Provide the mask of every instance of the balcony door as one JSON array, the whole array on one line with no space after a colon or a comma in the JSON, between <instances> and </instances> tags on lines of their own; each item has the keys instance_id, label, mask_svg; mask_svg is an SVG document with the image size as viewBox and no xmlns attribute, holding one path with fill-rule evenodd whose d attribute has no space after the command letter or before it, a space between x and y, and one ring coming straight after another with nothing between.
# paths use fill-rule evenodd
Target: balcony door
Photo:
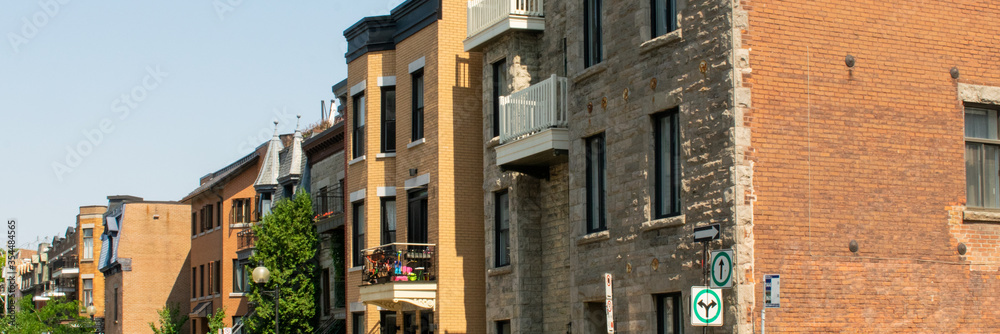
<instances>
[{"instance_id":1,"label":"balcony door","mask_svg":"<svg viewBox=\"0 0 1000 334\"><path fill-rule=\"evenodd\" d=\"M408 225L407 234L409 243L428 243L428 200L427 189L420 189L408 192Z\"/></svg>"}]
</instances>

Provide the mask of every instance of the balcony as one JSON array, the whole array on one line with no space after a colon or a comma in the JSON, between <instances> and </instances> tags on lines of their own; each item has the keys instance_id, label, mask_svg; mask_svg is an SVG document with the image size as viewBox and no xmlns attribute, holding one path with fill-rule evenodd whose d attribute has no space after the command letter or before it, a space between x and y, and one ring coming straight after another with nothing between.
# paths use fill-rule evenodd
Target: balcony
<instances>
[{"instance_id":1,"label":"balcony","mask_svg":"<svg viewBox=\"0 0 1000 334\"><path fill-rule=\"evenodd\" d=\"M515 29L540 31L544 30L544 0L474 0L468 2L467 17L467 38L464 42L464 51L477 51L481 45L500 36L509 30Z\"/></svg>"},{"instance_id":2,"label":"balcony","mask_svg":"<svg viewBox=\"0 0 1000 334\"><path fill-rule=\"evenodd\" d=\"M312 204L315 215L313 221L317 229L317 233L323 233L330 232L334 229L343 226L344 198L342 189L338 184L328 189L325 187L313 194Z\"/></svg>"},{"instance_id":3,"label":"balcony","mask_svg":"<svg viewBox=\"0 0 1000 334\"><path fill-rule=\"evenodd\" d=\"M530 167L546 166L566 160L566 154L569 148L567 101L567 79L553 75L550 78L508 96L500 98L500 145L496 149L497 165L505 169L518 170Z\"/></svg>"},{"instance_id":4,"label":"balcony","mask_svg":"<svg viewBox=\"0 0 1000 334\"><path fill-rule=\"evenodd\" d=\"M392 243L368 249L362 251L365 261L362 273L362 284L360 288L360 299L364 303L381 307L388 310L405 311L420 309L435 309L435 304L437 287L435 245L431 244L397 243Z\"/></svg>"},{"instance_id":5,"label":"balcony","mask_svg":"<svg viewBox=\"0 0 1000 334\"><path fill-rule=\"evenodd\" d=\"M244 230L237 233L237 252L241 251L255 248L255 242L257 238L254 233L253 230L248 228Z\"/></svg>"},{"instance_id":6,"label":"balcony","mask_svg":"<svg viewBox=\"0 0 1000 334\"><path fill-rule=\"evenodd\" d=\"M76 256L61 256L50 263L51 267L53 271L52 278L71 277L76 277L79 273L79 263Z\"/></svg>"}]
</instances>

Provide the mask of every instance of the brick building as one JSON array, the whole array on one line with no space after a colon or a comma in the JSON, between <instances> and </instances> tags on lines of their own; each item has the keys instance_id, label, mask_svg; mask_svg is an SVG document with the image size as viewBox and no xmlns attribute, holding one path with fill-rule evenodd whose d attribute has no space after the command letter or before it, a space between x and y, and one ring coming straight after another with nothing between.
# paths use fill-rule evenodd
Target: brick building
<instances>
[{"instance_id":1,"label":"brick building","mask_svg":"<svg viewBox=\"0 0 1000 334\"><path fill-rule=\"evenodd\" d=\"M188 228L191 216L190 205L177 202L166 202L148 201L132 196L109 196L107 210L102 217L104 232L101 236L101 249L97 264L104 277L105 333L113 334L128 333L152 333L148 323L158 323L157 311L169 303L179 305L181 314L187 314L189 310L190 283L188 275L190 242ZM190 327L185 325L183 331L188 331Z\"/></svg>"},{"instance_id":2,"label":"brick building","mask_svg":"<svg viewBox=\"0 0 1000 334\"><path fill-rule=\"evenodd\" d=\"M79 231L76 251L79 262L79 279L77 291L82 309L81 315L87 315L86 307L91 305L95 307L95 319L104 317L104 275L99 271L97 262L102 244L101 237L104 233L104 226L103 215L107 210L107 206L97 205L90 206L80 206L76 221L76 230Z\"/></svg>"},{"instance_id":3,"label":"brick building","mask_svg":"<svg viewBox=\"0 0 1000 334\"><path fill-rule=\"evenodd\" d=\"M181 200L191 206L189 231L191 254L190 266L184 270L186 280L190 285L185 305L190 311L192 333L199 334L208 332L208 317L224 308L226 327L231 327L249 312L244 293L249 291L247 266L254 239L249 227L260 217L256 210L254 182L261 167L261 155L266 153L266 147L260 146L251 153L216 171L201 177L199 186Z\"/></svg>"},{"instance_id":4,"label":"brick building","mask_svg":"<svg viewBox=\"0 0 1000 334\"><path fill-rule=\"evenodd\" d=\"M19 257L25 257L26 254L30 254L30 261L24 261L17 268L20 277L19 292L21 297L31 296L36 307L40 307L48 299L43 295L47 290L50 285L51 274L49 265L48 250L51 244L44 242L39 244L35 250L23 250L19 252Z\"/></svg>"},{"instance_id":5,"label":"brick building","mask_svg":"<svg viewBox=\"0 0 1000 334\"><path fill-rule=\"evenodd\" d=\"M712 1L530 1L470 1L466 50L483 53L482 79L487 301L487 329L492 333L605 332L603 273L614 275L615 330L624 333L691 333L691 286L708 285L701 266L702 246L693 242L693 228L721 223L722 238L709 244L710 249L735 249L734 288L723 290L723 331L746 333L760 331L764 274L781 274L781 308L767 310L767 331L799 332L886 331L927 332L990 332L998 316L998 215L1000 185L990 158L995 146L1000 74L987 60L995 57L994 37L974 23L1000 17L997 7L985 2L919 4L910 2Z\"/></svg>"},{"instance_id":6,"label":"brick building","mask_svg":"<svg viewBox=\"0 0 1000 334\"><path fill-rule=\"evenodd\" d=\"M67 300L78 300L79 296L79 258L77 252L77 248L79 244L79 239L78 230L74 227L68 227L62 236L57 235L53 238L47 253L49 260L48 265L48 271L50 274L50 283L45 289L41 296L48 298L64 298Z\"/></svg>"},{"instance_id":7,"label":"brick building","mask_svg":"<svg viewBox=\"0 0 1000 334\"><path fill-rule=\"evenodd\" d=\"M478 72L480 56L462 51L467 2L459 0L433 1L409 0L392 9L389 15L364 18L346 30L349 93L345 123L348 205L346 209L348 332L365 333L381 330L386 333L482 333L484 324L482 240L482 202L479 198L482 179L482 156L477 138L480 131L480 78Z\"/></svg>"}]
</instances>

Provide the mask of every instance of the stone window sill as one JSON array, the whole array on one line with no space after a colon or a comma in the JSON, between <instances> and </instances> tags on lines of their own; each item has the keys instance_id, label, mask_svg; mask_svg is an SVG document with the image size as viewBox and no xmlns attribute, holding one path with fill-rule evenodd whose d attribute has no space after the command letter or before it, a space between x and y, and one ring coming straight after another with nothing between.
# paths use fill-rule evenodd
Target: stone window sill
<instances>
[{"instance_id":1,"label":"stone window sill","mask_svg":"<svg viewBox=\"0 0 1000 334\"><path fill-rule=\"evenodd\" d=\"M348 165L352 165L358 163L358 162L366 160L366 155L363 155L359 157L349 161L348 164Z\"/></svg>"},{"instance_id":2,"label":"stone window sill","mask_svg":"<svg viewBox=\"0 0 1000 334\"><path fill-rule=\"evenodd\" d=\"M996 210L980 208L973 208L964 210L963 215L963 220L969 222L977 222L1000 223L1000 210Z\"/></svg>"},{"instance_id":3,"label":"stone window sill","mask_svg":"<svg viewBox=\"0 0 1000 334\"><path fill-rule=\"evenodd\" d=\"M510 274L512 271L511 264L510 266L509 264L502 267L489 269L488 272L488 276L492 277L493 276L498 276Z\"/></svg>"},{"instance_id":4,"label":"stone window sill","mask_svg":"<svg viewBox=\"0 0 1000 334\"><path fill-rule=\"evenodd\" d=\"M579 72L573 76L572 81L576 84L586 79L594 76L605 71L607 67L607 61L600 63L592 66Z\"/></svg>"},{"instance_id":5,"label":"stone window sill","mask_svg":"<svg viewBox=\"0 0 1000 334\"><path fill-rule=\"evenodd\" d=\"M81 260L80 261L80 262L87 263L94 262L94 260L92 259L83 259Z\"/></svg>"},{"instance_id":6,"label":"stone window sill","mask_svg":"<svg viewBox=\"0 0 1000 334\"><path fill-rule=\"evenodd\" d=\"M240 293L234 292L229 294L229 297L237 298L241 298L245 296L247 294L245 293Z\"/></svg>"},{"instance_id":7,"label":"stone window sill","mask_svg":"<svg viewBox=\"0 0 1000 334\"><path fill-rule=\"evenodd\" d=\"M640 45L640 53L646 53L657 49L665 46L673 44L683 40L682 31L679 29L652 39L645 42Z\"/></svg>"},{"instance_id":8,"label":"stone window sill","mask_svg":"<svg viewBox=\"0 0 1000 334\"><path fill-rule=\"evenodd\" d=\"M389 152L385 153L379 153L375 155L376 159L385 158L396 157L396 153L394 152Z\"/></svg>"},{"instance_id":9,"label":"stone window sill","mask_svg":"<svg viewBox=\"0 0 1000 334\"><path fill-rule=\"evenodd\" d=\"M234 223L229 225L229 228L232 229L244 228L248 228L252 225L249 223Z\"/></svg>"},{"instance_id":10,"label":"stone window sill","mask_svg":"<svg viewBox=\"0 0 1000 334\"><path fill-rule=\"evenodd\" d=\"M424 143L426 142L426 140L425 138L421 138L419 139L408 144L407 143L407 148L409 149Z\"/></svg>"},{"instance_id":11,"label":"stone window sill","mask_svg":"<svg viewBox=\"0 0 1000 334\"><path fill-rule=\"evenodd\" d=\"M660 229L665 228L681 226L685 224L685 217L683 214L677 216L669 217L648 221L641 224L640 229L642 231L651 231Z\"/></svg>"},{"instance_id":12,"label":"stone window sill","mask_svg":"<svg viewBox=\"0 0 1000 334\"><path fill-rule=\"evenodd\" d=\"M585 235L578 238L576 242L578 246L608 240L610 239L610 234L608 230L603 230L605 231L596 232Z\"/></svg>"},{"instance_id":13,"label":"stone window sill","mask_svg":"<svg viewBox=\"0 0 1000 334\"><path fill-rule=\"evenodd\" d=\"M363 268L363 266L356 266L348 269L348 272L357 272L362 270Z\"/></svg>"}]
</instances>

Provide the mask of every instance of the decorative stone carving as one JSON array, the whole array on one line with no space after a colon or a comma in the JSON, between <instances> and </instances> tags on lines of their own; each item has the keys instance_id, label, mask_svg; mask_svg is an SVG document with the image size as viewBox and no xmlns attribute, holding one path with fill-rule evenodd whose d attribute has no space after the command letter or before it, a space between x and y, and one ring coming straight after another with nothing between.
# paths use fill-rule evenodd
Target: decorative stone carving
<instances>
[{"instance_id":1,"label":"decorative stone carving","mask_svg":"<svg viewBox=\"0 0 1000 334\"><path fill-rule=\"evenodd\" d=\"M531 78L526 65L521 64L520 56L514 55L513 62L509 67L508 72L511 79L509 86L510 93L513 93L524 89L530 86Z\"/></svg>"}]
</instances>

